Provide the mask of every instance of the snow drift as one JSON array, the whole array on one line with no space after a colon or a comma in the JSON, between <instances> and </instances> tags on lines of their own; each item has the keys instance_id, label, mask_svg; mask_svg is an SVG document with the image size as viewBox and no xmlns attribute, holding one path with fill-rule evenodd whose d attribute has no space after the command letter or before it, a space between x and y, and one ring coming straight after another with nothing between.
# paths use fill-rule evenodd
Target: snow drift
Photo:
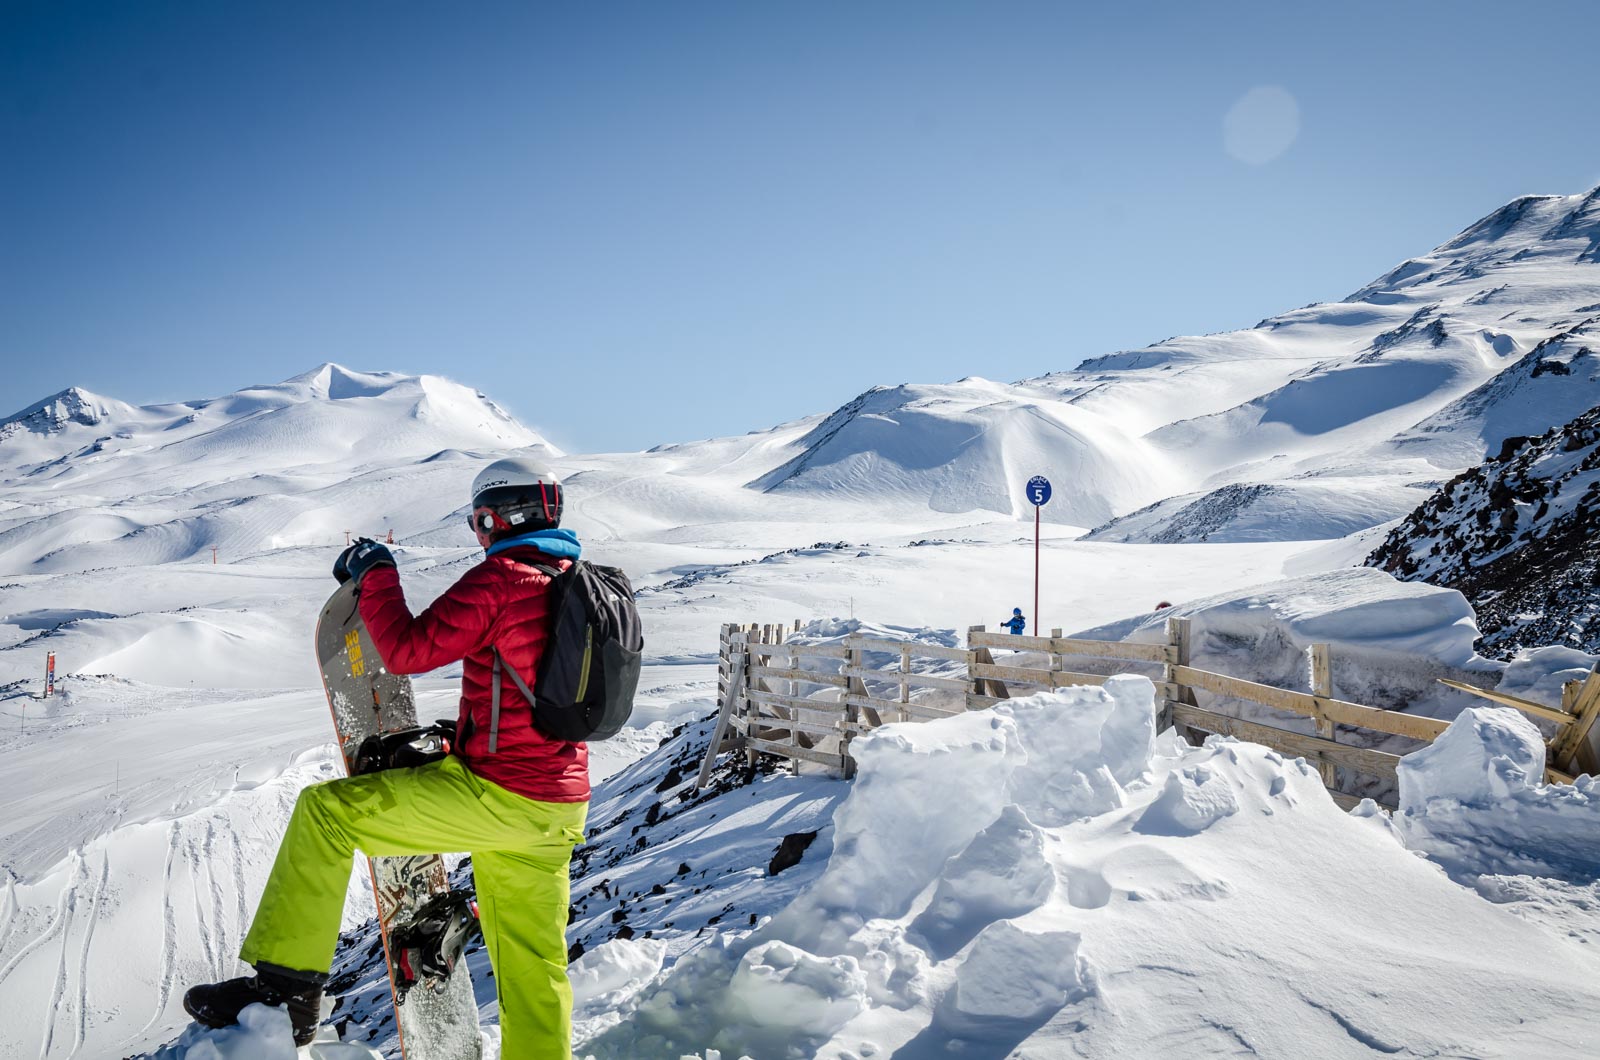
<instances>
[{"instance_id":1,"label":"snow drift","mask_svg":"<svg viewBox=\"0 0 1600 1060\"><path fill-rule=\"evenodd\" d=\"M1594 1046L1595 959L1585 946L1539 930L1407 851L1372 803L1346 815L1329 800L1314 769L1261 747L1216 737L1199 749L1153 735L1154 688L1140 677L1118 677L1101 689L1069 689L931 723L887 726L858 742L860 774L833 818L833 850L825 870L787 908L753 931L721 933L626 998L623 1021L578 1047L598 1058L666 1057L715 1048L725 1056L848 1057L1237 1055L1367 1057L1374 1053L1528 1056ZM1447 767L1419 766L1431 777L1476 775L1486 758L1470 735ZM1526 989L1505 990L1508 975Z\"/></svg>"}]
</instances>

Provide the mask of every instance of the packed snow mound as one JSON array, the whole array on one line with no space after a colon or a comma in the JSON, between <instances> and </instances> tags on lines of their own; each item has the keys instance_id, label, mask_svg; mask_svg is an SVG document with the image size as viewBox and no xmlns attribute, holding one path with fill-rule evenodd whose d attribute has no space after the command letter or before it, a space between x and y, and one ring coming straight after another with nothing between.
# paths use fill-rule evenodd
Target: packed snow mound
<instances>
[{"instance_id":1,"label":"packed snow mound","mask_svg":"<svg viewBox=\"0 0 1600 1060\"><path fill-rule=\"evenodd\" d=\"M1478 632L1472 608L1460 593L1417 582L1404 582L1371 568L1351 568L1289 578L1259 586L1230 591L1074 633L1090 639L1165 644L1169 617L1188 618L1191 632L1191 666L1301 692L1312 692L1311 654L1315 644L1329 644L1334 697L1370 706L1447 719L1476 699L1437 682L1440 677L1493 687L1501 667L1473 651ZM1311 719L1276 711L1252 702L1195 690L1200 707L1305 733L1313 732ZM1404 754L1416 745L1407 738L1348 732L1341 738ZM1373 786L1351 792L1393 802L1392 789Z\"/></svg>"},{"instance_id":2,"label":"packed snow mound","mask_svg":"<svg viewBox=\"0 0 1600 1060\"><path fill-rule=\"evenodd\" d=\"M858 741L860 773L834 817L835 843L825 871L778 915L748 933L724 932L678 960L627 1001L616 1025L578 1044L575 1053L605 1059L698 1055L847 1058L1040 1055L1369 1057L1374 1053L1535 1056L1593 1040L1590 1014L1600 995L1593 976L1600 964L1588 949L1484 899L1406 849L1369 802L1360 814L1345 814L1328 798L1314 769L1258 746L1215 737L1200 749L1153 735L1154 689L1145 679L1123 675L1098 688L1067 689L925 724L890 725ZM1352 960L1327 961L1325 940L1352 947ZM1507 992L1508 974L1527 989Z\"/></svg>"},{"instance_id":3,"label":"packed snow mound","mask_svg":"<svg viewBox=\"0 0 1600 1060\"><path fill-rule=\"evenodd\" d=\"M1401 759L1399 770L1400 809L1394 820L1406 845L1424 852L1460 878L1489 874L1524 874L1586 882L1600 878L1600 778L1582 775L1574 785L1545 785L1546 746L1539 729L1520 712L1507 708L1483 707L1465 709L1431 745Z\"/></svg>"},{"instance_id":4,"label":"packed snow mound","mask_svg":"<svg viewBox=\"0 0 1600 1060\"><path fill-rule=\"evenodd\" d=\"M878 387L851 401L793 444L800 451L784 464L751 483L766 492L799 490L852 497L900 497L912 499L938 512L992 511L1018 518L1033 508L1022 489L1033 475L1048 471L1056 490L1043 518L1074 525L1091 526L1172 492L1177 482L1161 455L1109 419L1067 403L1052 394L970 378L954 385Z\"/></svg>"},{"instance_id":5,"label":"packed snow mound","mask_svg":"<svg viewBox=\"0 0 1600 1060\"><path fill-rule=\"evenodd\" d=\"M249 1006L241 1012L239 1025L216 1029L191 1024L175 1042L151 1055L149 1060L383 1060L382 1054L366 1046L342 1042L328 1027L320 1031L317 1040L302 1049L297 1049L293 1040L290 1018L284 1009L257 1004Z\"/></svg>"},{"instance_id":6,"label":"packed snow mound","mask_svg":"<svg viewBox=\"0 0 1600 1060\"><path fill-rule=\"evenodd\" d=\"M1245 676L1269 672L1272 667L1263 656L1277 646L1288 647L1302 666L1304 653L1312 644L1327 643L1339 654L1381 653L1434 660L1438 665L1461 668L1488 668L1472 648L1478 633L1472 609L1461 593L1417 582L1402 582L1383 572L1367 568L1353 568L1284 579L1264 585L1235 590L1086 630L1076 635L1094 639L1166 643L1166 621L1171 617L1190 618L1195 665ZM1243 662L1243 669L1207 665L1226 661Z\"/></svg>"}]
</instances>

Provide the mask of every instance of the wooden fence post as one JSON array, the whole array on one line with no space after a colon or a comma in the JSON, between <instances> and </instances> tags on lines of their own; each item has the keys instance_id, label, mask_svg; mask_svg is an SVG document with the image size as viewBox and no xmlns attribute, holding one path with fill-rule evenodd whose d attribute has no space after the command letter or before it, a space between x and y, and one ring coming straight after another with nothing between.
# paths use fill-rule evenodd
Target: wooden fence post
<instances>
[{"instance_id":1,"label":"wooden fence post","mask_svg":"<svg viewBox=\"0 0 1600 1060\"><path fill-rule=\"evenodd\" d=\"M841 695L841 699L847 700L850 695L857 695L866 698L868 694L864 679L859 676L864 664L863 652L859 645L859 634L851 634L846 640L845 670L847 683ZM846 704L844 715L848 722L855 723L864 719L870 727L877 728L884 723L874 707L864 705L859 707ZM841 752L846 778L854 776L855 766L854 760L849 753L849 748L855 734L854 728L847 728L841 737Z\"/></svg>"},{"instance_id":2,"label":"wooden fence post","mask_svg":"<svg viewBox=\"0 0 1600 1060\"><path fill-rule=\"evenodd\" d=\"M974 696L996 699L1009 699L1009 692L1003 681L996 679L975 677L972 668L974 664L994 664L993 656L987 647L971 648L971 633L984 633L987 628L983 625L968 626L968 679L974 689ZM980 706L969 697L967 705L969 709L976 709Z\"/></svg>"},{"instance_id":3,"label":"wooden fence post","mask_svg":"<svg viewBox=\"0 0 1600 1060\"><path fill-rule=\"evenodd\" d=\"M697 778L696 787L703 788L708 784L738 698L743 692L745 681L745 656L739 655L731 661L729 680L719 707L718 720Z\"/></svg>"},{"instance_id":4,"label":"wooden fence post","mask_svg":"<svg viewBox=\"0 0 1600 1060\"><path fill-rule=\"evenodd\" d=\"M1600 758L1591 746L1589 736L1600 715L1600 665L1597 665L1583 682L1571 694L1571 712L1574 716L1564 733L1559 735L1551 749L1549 761L1562 771L1573 775L1600 772ZM1567 705L1567 696L1564 689L1563 705Z\"/></svg>"},{"instance_id":5,"label":"wooden fence post","mask_svg":"<svg viewBox=\"0 0 1600 1060\"><path fill-rule=\"evenodd\" d=\"M899 669L900 675L900 695L899 699L901 704L909 704L910 697L908 676L911 672L911 648L909 643L901 648ZM903 706L899 712L896 720L902 722L909 720L911 715L908 707Z\"/></svg>"},{"instance_id":6,"label":"wooden fence post","mask_svg":"<svg viewBox=\"0 0 1600 1060\"><path fill-rule=\"evenodd\" d=\"M750 646L763 644L760 631L755 623L751 623L748 628L746 643L746 688L752 690L771 691L760 677L751 678L751 669L756 663L758 656L750 650ZM746 713L746 731L748 736L759 738L763 735L757 727L760 719L759 707L747 698L749 709ZM758 754L754 747L746 744L746 764L749 769L754 769L757 761Z\"/></svg>"},{"instance_id":7,"label":"wooden fence post","mask_svg":"<svg viewBox=\"0 0 1600 1060\"><path fill-rule=\"evenodd\" d=\"M1323 643L1311 645L1312 693L1317 697L1329 699L1333 698L1330 645ZM1332 741L1336 740L1336 724L1319 710L1314 716L1316 734L1320 737ZM1330 761L1323 759L1320 768L1324 786L1333 789L1337 789L1337 767Z\"/></svg>"},{"instance_id":8,"label":"wooden fence post","mask_svg":"<svg viewBox=\"0 0 1600 1060\"><path fill-rule=\"evenodd\" d=\"M1169 617L1167 621L1167 637L1170 661L1163 666L1163 682L1175 687L1176 698L1165 698L1163 707L1158 715L1156 728L1159 732L1174 726L1173 707L1175 703L1198 705L1193 693L1187 686L1180 685L1176 678L1176 668L1190 666L1191 648L1191 627L1189 618Z\"/></svg>"}]
</instances>

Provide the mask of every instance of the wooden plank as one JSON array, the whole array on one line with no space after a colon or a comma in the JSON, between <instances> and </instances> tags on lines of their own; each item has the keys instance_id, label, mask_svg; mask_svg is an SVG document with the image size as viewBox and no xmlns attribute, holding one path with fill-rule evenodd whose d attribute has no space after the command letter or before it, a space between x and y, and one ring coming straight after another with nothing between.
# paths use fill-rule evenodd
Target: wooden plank
<instances>
[{"instance_id":1,"label":"wooden plank","mask_svg":"<svg viewBox=\"0 0 1600 1060\"><path fill-rule=\"evenodd\" d=\"M1243 699L1304 716L1315 717L1320 713L1337 723L1399 735L1430 742L1447 728L1447 722L1422 716L1390 711L1274 687L1185 666L1175 666L1174 675L1179 683L1206 690L1219 695Z\"/></svg>"},{"instance_id":2,"label":"wooden plank","mask_svg":"<svg viewBox=\"0 0 1600 1060\"><path fill-rule=\"evenodd\" d=\"M908 647L913 655L926 658L948 659L965 662L968 655L967 649L953 648L919 642L873 638L851 635L846 642L852 647L860 650L900 654Z\"/></svg>"},{"instance_id":3,"label":"wooden plank","mask_svg":"<svg viewBox=\"0 0 1600 1060\"><path fill-rule=\"evenodd\" d=\"M763 751L780 756L795 759L801 759L843 770L847 769L847 761L844 755L819 751L752 737L748 741L748 746L755 751Z\"/></svg>"},{"instance_id":4,"label":"wooden plank","mask_svg":"<svg viewBox=\"0 0 1600 1060\"><path fill-rule=\"evenodd\" d=\"M1351 795L1341 791L1328 790L1329 797L1342 809L1349 811L1355 809L1362 800L1362 797ZM1391 805L1387 808L1394 809Z\"/></svg>"},{"instance_id":5,"label":"wooden plank","mask_svg":"<svg viewBox=\"0 0 1600 1060\"><path fill-rule=\"evenodd\" d=\"M1560 710L1504 693L1484 689L1462 682L1450 679L1437 678L1438 683L1504 705L1512 707L1526 714L1562 725L1570 724L1574 720L1572 716Z\"/></svg>"},{"instance_id":6,"label":"wooden plank","mask_svg":"<svg viewBox=\"0 0 1600 1060\"><path fill-rule=\"evenodd\" d=\"M789 656L831 658L846 658L850 652L844 645L808 645L792 643L754 646L751 652L753 656L768 658L776 656Z\"/></svg>"},{"instance_id":7,"label":"wooden plank","mask_svg":"<svg viewBox=\"0 0 1600 1060\"><path fill-rule=\"evenodd\" d=\"M930 687L964 692L968 690L971 683L968 679L944 677L913 672L904 674L894 670L875 670L863 667L846 666L844 676L866 680L875 680L890 684L899 684L904 683L920 687Z\"/></svg>"},{"instance_id":8,"label":"wooden plank","mask_svg":"<svg viewBox=\"0 0 1600 1060\"><path fill-rule=\"evenodd\" d=\"M970 632L968 641L971 646L1058 654L1120 659L1161 664L1173 660L1169 645L1103 641L1073 638L1037 637L996 633Z\"/></svg>"},{"instance_id":9,"label":"wooden plank","mask_svg":"<svg viewBox=\"0 0 1600 1060\"><path fill-rule=\"evenodd\" d=\"M1010 650L1047 652L1050 650L1051 638L979 631L970 631L968 637L969 647L998 648Z\"/></svg>"},{"instance_id":10,"label":"wooden plank","mask_svg":"<svg viewBox=\"0 0 1600 1060\"><path fill-rule=\"evenodd\" d=\"M1368 748L1355 747L1311 735L1237 718L1185 704L1174 704L1173 711L1175 723L1222 735L1229 735L1266 746L1283 753L1321 763L1339 765L1354 771L1389 779L1395 779L1400 756Z\"/></svg>"},{"instance_id":11,"label":"wooden plank","mask_svg":"<svg viewBox=\"0 0 1600 1060\"><path fill-rule=\"evenodd\" d=\"M723 741L728 731L733 706L744 686L744 658L740 654L732 663L733 669L727 693L720 703L717 723L698 776L696 787L703 788L708 784Z\"/></svg>"},{"instance_id":12,"label":"wooden plank","mask_svg":"<svg viewBox=\"0 0 1600 1060\"><path fill-rule=\"evenodd\" d=\"M792 680L843 688L848 686L848 678L840 674L758 665L750 667L751 676L761 681L768 679ZM762 684L762 690L769 690Z\"/></svg>"},{"instance_id":13,"label":"wooden plank","mask_svg":"<svg viewBox=\"0 0 1600 1060\"><path fill-rule=\"evenodd\" d=\"M1038 686L1044 688L1057 688L1090 685L1103 685L1112 675L1091 674L1071 671L1013 667L982 663L976 663L970 669L975 679L990 681L998 680L1011 683ZM1173 690L1166 682L1152 681L1163 694Z\"/></svg>"},{"instance_id":14,"label":"wooden plank","mask_svg":"<svg viewBox=\"0 0 1600 1060\"><path fill-rule=\"evenodd\" d=\"M776 695L769 693L751 693L751 699L756 707L781 708L788 713L772 715L758 711L752 716L759 721L780 728L794 724L799 725L807 731L821 731L827 734L870 731L871 726L851 719L846 713L844 704L837 704L834 709L819 709L812 707L791 705L796 701L791 700L781 704L768 703L767 697Z\"/></svg>"},{"instance_id":15,"label":"wooden plank","mask_svg":"<svg viewBox=\"0 0 1600 1060\"><path fill-rule=\"evenodd\" d=\"M845 732L842 719L835 722L822 721L816 722L803 719L773 718L758 715L746 720L746 732L756 729L787 732L791 734L800 733L821 737L840 737Z\"/></svg>"},{"instance_id":16,"label":"wooden plank","mask_svg":"<svg viewBox=\"0 0 1600 1060\"><path fill-rule=\"evenodd\" d=\"M1557 783L1570 785L1577 779L1571 774L1564 772L1552 767L1548 767L1546 771L1545 783L1550 784Z\"/></svg>"},{"instance_id":17,"label":"wooden plank","mask_svg":"<svg viewBox=\"0 0 1600 1060\"><path fill-rule=\"evenodd\" d=\"M850 705L882 712L896 711L926 718L933 718L951 716L962 711L922 703L916 700L901 702L876 698L870 696L850 694L845 698Z\"/></svg>"},{"instance_id":18,"label":"wooden plank","mask_svg":"<svg viewBox=\"0 0 1600 1060\"><path fill-rule=\"evenodd\" d=\"M975 663L969 669L973 677L977 678L1036 685L1044 687L1053 687L1052 670L1006 666L989 663Z\"/></svg>"},{"instance_id":19,"label":"wooden plank","mask_svg":"<svg viewBox=\"0 0 1600 1060\"><path fill-rule=\"evenodd\" d=\"M1035 671L1041 674L1049 673L1051 682L1047 687L1043 680L1007 678L992 674L986 677L975 673L979 687L1004 689L1008 682L1042 690L1071 687L1103 685L1109 675L1083 674L1066 671ZM1013 697L1007 688L1006 697L998 697L975 691L968 693L968 709L980 709ZM1152 683L1158 696L1168 699L1177 699L1183 688L1178 685L1153 679ZM1017 695L1034 693L1019 691Z\"/></svg>"},{"instance_id":20,"label":"wooden plank","mask_svg":"<svg viewBox=\"0 0 1600 1060\"><path fill-rule=\"evenodd\" d=\"M1098 641L1067 638L1051 638L1051 651L1063 655L1074 655L1162 664L1173 661L1175 655L1170 645Z\"/></svg>"},{"instance_id":21,"label":"wooden plank","mask_svg":"<svg viewBox=\"0 0 1600 1060\"><path fill-rule=\"evenodd\" d=\"M771 692L752 692L747 693L747 698L752 702L788 708L834 713L842 716L845 712L845 704L838 701L820 700Z\"/></svg>"}]
</instances>

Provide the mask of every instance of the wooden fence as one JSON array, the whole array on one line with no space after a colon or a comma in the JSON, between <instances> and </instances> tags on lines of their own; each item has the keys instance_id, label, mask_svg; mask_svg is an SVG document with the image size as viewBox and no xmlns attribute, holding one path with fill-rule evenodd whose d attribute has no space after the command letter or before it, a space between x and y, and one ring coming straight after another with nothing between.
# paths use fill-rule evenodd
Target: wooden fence
<instances>
[{"instance_id":1,"label":"wooden fence","mask_svg":"<svg viewBox=\"0 0 1600 1060\"><path fill-rule=\"evenodd\" d=\"M1331 648L1323 643L1311 647L1311 692L1289 690L1190 666L1190 627L1188 619L1168 619L1166 644L1147 644L1065 638L1055 629L1049 637L1016 636L970 627L965 648L851 635L838 644L809 645L786 641L784 626L724 625L721 630L717 725L698 782L704 787L721 752L741 751L753 762L758 752L769 752L849 777L855 768L848 749L855 736L889 722L927 720L991 706L1020 692L1102 683L1115 672L1139 672L1153 680L1161 707L1157 729L1173 727L1193 743L1212 733L1236 736L1315 763L1335 800L1348 807L1359 799L1350 790L1394 791L1400 754L1370 746L1381 739L1340 740L1341 731L1375 733L1429 743L1448 726L1442 720L1334 699ZM1588 736L1600 714L1600 669L1567 686L1559 709L1453 681L1444 684L1520 710L1550 724L1547 780L1569 782L1576 772L1600 773ZM1279 713L1246 720L1226 708L1239 700ZM1310 733L1287 727L1294 720L1278 714L1308 719ZM1019 666L1016 654L1043 656ZM997 662L994 650L1015 653Z\"/></svg>"}]
</instances>

